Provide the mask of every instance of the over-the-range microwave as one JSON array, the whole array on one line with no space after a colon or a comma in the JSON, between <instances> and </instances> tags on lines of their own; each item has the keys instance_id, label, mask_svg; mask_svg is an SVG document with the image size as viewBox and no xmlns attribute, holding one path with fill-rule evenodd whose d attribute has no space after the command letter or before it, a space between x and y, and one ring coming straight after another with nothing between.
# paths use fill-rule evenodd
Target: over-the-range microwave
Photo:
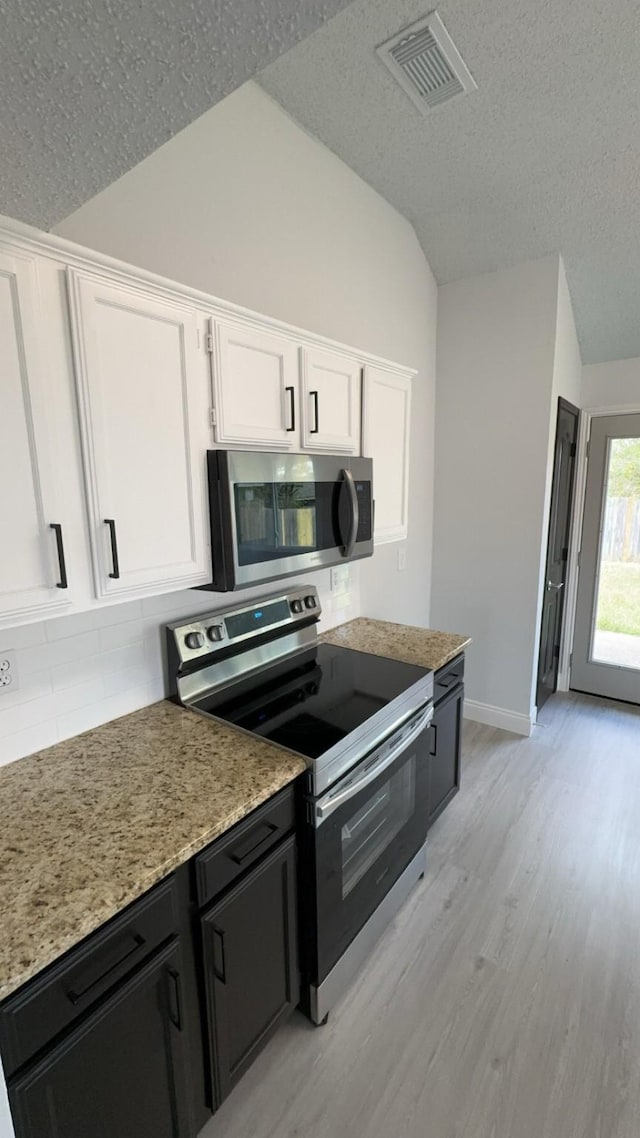
<instances>
[{"instance_id":1,"label":"over-the-range microwave","mask_svg":"<svg viewBox=\"0 0 640 1138\"><path fill-rule=\"evenodd\" d=\"M325 455L213 450L207 452L213 574L212 584L203 587L219 592L240 589L310 570L318 569L369 556L373 553L373 512L372 460L367 458Z\"/></svg>"}]
</instances>

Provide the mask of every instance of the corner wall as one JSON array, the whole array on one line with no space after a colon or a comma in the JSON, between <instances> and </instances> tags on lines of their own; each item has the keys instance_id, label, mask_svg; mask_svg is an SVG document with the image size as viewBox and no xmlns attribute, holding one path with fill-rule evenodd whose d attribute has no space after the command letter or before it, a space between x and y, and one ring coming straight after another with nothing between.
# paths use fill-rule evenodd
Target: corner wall
<instances>
[{"instance_id":1,"label":"corner wall","mask_svg":"<svg viewBox=\"0 0 640 1138\"><path fill-rule=\"evenodd\" d=\"M582 379L582 396L585 409L617 407L624 408L640 408L640 357L601 364L588 365L583 368Z\"/></svg>"}]
</instances>

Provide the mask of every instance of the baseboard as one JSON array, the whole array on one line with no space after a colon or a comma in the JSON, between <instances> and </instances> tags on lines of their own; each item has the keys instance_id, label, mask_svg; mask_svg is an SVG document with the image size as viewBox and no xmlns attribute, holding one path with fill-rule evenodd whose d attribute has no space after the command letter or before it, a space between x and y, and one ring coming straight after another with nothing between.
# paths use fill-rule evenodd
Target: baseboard
<instances>
[{"instance_id":1,"label":"baseboard","mask_svg":"<svg viewBox=\"0 0 640 1138\"><path fill-rule=\"evenodd\" d=\"M532 733L532 720L530 716L471 700L464 699L463 715L467 719L517 734L529 737Z\"/></svg>"}]
</instances>

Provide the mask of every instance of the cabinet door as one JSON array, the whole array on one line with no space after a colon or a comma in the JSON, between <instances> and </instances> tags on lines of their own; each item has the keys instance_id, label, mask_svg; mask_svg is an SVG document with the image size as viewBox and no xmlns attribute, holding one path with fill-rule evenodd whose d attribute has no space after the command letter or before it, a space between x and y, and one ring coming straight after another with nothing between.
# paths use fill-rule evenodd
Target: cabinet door
<instances>
[{"instance_id":1,"label":"cabinet door","mask_svg":"<svg viewBox=\"0 0 640 1138\"><path fill-rule=\"evenodd\" d=\"M302 410L303 446L308 449L354 454L360 454L360 439L362 372L359 361L317 349L302 349Z\"/></svg>"},{"instance_id":2,"label":"cabinet door","mask_svg":"<svg viewBox=\"0 0 640 1138\"><path fill-rule=\"evenodd\" d=\"M70 270L75 350L96 590L99 597L117 594L145 594L161 587L176 588L204 582L208 574L204 481L205 471L207 396L207 369L203 351L198 352L198 321L194 309L159 298L142 287L127 287L98 276Z\"/></svg>"},{"instance_id":3,"label":"cabinet door","mask_svg":"<svg viewBox=\"0 0 640 1138\"><path fill-rule=\"evenodd\" d=\"M299 387L297 346L283 337L256 329L216 322L214 338L213 380L216 417L216 439L219 443L244 444L281 449L295 449L298 444L297 407Z\"/></svg>"},{"instance_id":4,"label":"cabinet door","mask_svg":"<svg viewBox=\"0 0 640 1138\"><path fill-rule=\"evenodd\" d=\"M408 526L411 380L409 375L391 372L367 365L364 372L363 419L363 454L373 459L375 499L375 526L374 539L376 544L407 539Z\"/></svg>"},{"instance_id":5,"label":"cabinet door","mask_svg":"<svg viewBox=\"0 0 640 1138\"><path fill-rule=\"evenodd\" d=\"M49 437L47 401L55 399L59 377L49 374L44 384L43 363L38 349L37 272L34 258L0 251L0 543L4 552L0 564L0 623L11 623L24 616L62 610L71 602L64 564L65 517L56 499L55 440ZM69 423L69 436L73 447L73 426Z\"/></svg>"},{"instance_id":6,"label":"cabinet door","mask_svg":"<svg viewBox=\"0 0 640 1138\"><path fill-rule=\"evenodd\" d=\"M31 1070L8 1085L17 1138L160 1138L190 1138L193 1133L188 1106L185 1055L181 1017L179 950L174 941L148 963L79 1028L71 1033Z\"/></svg>"},{"instance_id":7,"label":"cabinet door","mask_svg":"<svg viewBox=\"0 0 640 1138\"><path fill-rule=\"evenodd\" d=\"M461 737L464 688L459 686L437 705L431 727L429 823L431 825L459 790L461 765Z\"/></svg>"},{"instance_id":8,"label":"cabinet door","mask_svg":"<svg viewBox=\"0 0 640 1138\"><path fill-rule=\"evenodd\" d=\"M294 837L284 842L221 901L212 907L203 918L204 959L212 1054L212 1075L218 1104L226 1097L278 1025L298 1003L299 993L296 914L296 854Z\"/></svg>"}]
</instances>

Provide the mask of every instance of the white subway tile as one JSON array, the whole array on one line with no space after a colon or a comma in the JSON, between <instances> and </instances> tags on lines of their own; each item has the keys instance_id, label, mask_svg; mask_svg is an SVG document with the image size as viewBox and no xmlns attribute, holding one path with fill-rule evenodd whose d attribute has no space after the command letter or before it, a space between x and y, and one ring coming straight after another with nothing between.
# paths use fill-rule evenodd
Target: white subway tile
<instances>
[{"instance_id":1,"label":"white subway tile","mask_svg":"<svg viewBox=\"0 0 640 1138\"><path fill-rule=\"evenodd\" d=\"M21 675L81 659L97 653L99 649L99 635L97 631L91 631L58 640L58 641L20 650L18 654L18 667Z\"/></svg>"},{"instance_id":2,"label":"white subway tile","mask_svg":"<svg viewBox=\"0 0 640 1138\"><path fill-rule=\"evenodd\" d=\"M144 628L142 619L137 620L129 621L106 627L100 629L99 634L101 651L107 651L142 640Z\"/></svg>"},{"instance_id":3,"label":"white subway tile","mask_svg":"<svg viewBox=\"0 0 640 1138\"><path fill-rule=\"evenodd\" d=\"M3 735L10 735L46 721L53 717L53 697L51 693L21 704L17 704L2 711L0 730Z\"/></svg>"},{"instance_id":4,"label":"white subway tile","mask_svg":"<svg viewBox=\"0 0 640 1138\"><path fill-rule=\"evenodd\" d=\"M104 696L109 697L122 691L144 685L150 678L149 671L146 664L122 669L104 674L102 681Z\"/></svg>"},{"instance_id":5,"label":"white subway tile","mask_svg":"<svg viewBox=\"0 0 640 1138\"><path fill-rule=\"evenodd\" d=\"M59 741L65 740L80 734L108 721L112 717L105 709L105 701L101 700L59 716L55 719Z\"/></svg>"},{"instance_id":6,"label":"white subway tile","mask_svg":"<svg viewBox=\"0 0 640 1138\"><path fill-rule=\"evenodd\" d=\"M95 622L94 627L101 628L114 626L121 623L134 621L141 618L143 614L142 603L139 599L119 604L104 606L95 610Z\"/></svg>"},{"instance_id":7,"label":"white subway tile","mask_svg":"<svg viewBox=\"0 0 640 1138\"><path fill-rule=\"evenodd\" d=\"M136 666L144 666L145 662L144 642L140 640L136 642L108 652L103 652L100 657L102 674L104 675L121 671Z\"/></svg>"},{"instance_id":8,"label":"white subway tile","mask_svg":"<svg viewBox=\"0 0 640 1138\"><path fill-rule=\"evenodd\" d=\"M61 715L92 704L96 704L104 698L104 686L101 676L97 679L87 680L83 683L55 692L52 698L53 712L56 718Z\"/></svg>"},{"instance_id":9,"label":"white subway tile","mask_svg":"<svg viewBox=\"0 0 640 1138\"><path fill-rule=\"evenodd\" d=\"M94 680L100 678L102 674L102 656L97 654L89 657L76 659L64 664L53 667L50 673L54 691L62 690L82 683L88 680Z\"/></svg>"},{"instance_id":10,"label":"white subway tile","mask_svg":"<svg viewBox=\"0 0 640 1138\"><path fill-rule=\"evenodd\" d=\"M17 650L29 648L45 643L45 626L43 621L19 627L0 631L0 650Z\"/></svg>"},{"instance_id":11,"label":"white subway tile","mask_svg":"<svg viewBox=\"0 0 640 1138\"><path fill-rule=\"evenodd\" d=\"M50 693L52 689L50 672L47 668L43 670L25 675L18 674L19 687L17 689L5 688L0 689L0 736L2 732L2 715L3 711L17 704L22 704L34 699L40 698Z\"/></svg>"},{"instance_id":12,"label":"white subway tile","mask_svg":"<svg viewBox=\"0 0 640 1138\"><path fill-rule=\"evenodd\" d=\"M55 643L63 639L79 636L84 633L93 631L96 627L96 610L62 616L46 621L44 626L48 643Z\"/></svg>"},{"instance_id":13,"label":"white subway tile","mask_svg":"<svg viewBox=\"0 0 640 1138\"><path fill-rule=\"evenodd\" d=\"M55 720L48 721L34 725L16 733L0 738L0 766L32 754L37 751L53 745L58 741L58 735Z\"/></svg>"}]
</instances>

